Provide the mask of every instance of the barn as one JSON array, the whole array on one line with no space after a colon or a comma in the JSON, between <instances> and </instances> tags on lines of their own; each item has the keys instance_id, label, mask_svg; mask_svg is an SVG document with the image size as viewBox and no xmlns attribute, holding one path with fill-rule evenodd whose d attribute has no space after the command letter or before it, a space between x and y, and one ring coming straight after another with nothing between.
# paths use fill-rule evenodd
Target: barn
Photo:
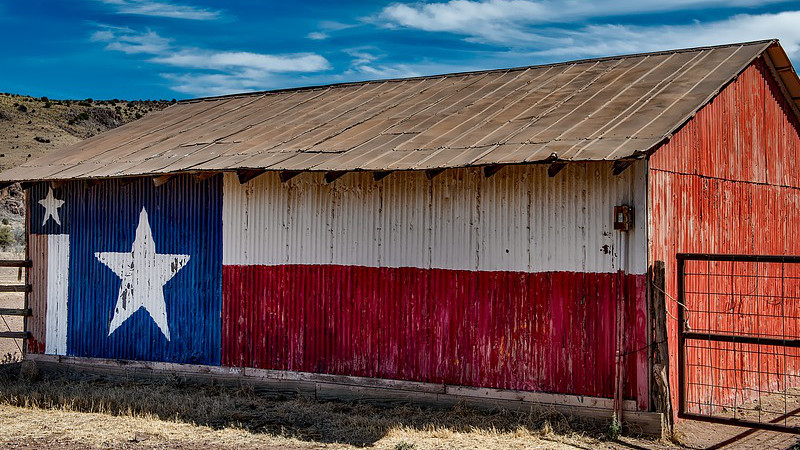
<instances>
[{"instance_id":1,"label":"barn","mask_svg":"<svg viewBox=\"0 0 800 450\"><path fill-rule=\"evenodd\" d=\"M22 182L28 199L27 359L97 371L144 371L242 379L313 397L528 408L536 405L594 418L621 417L626 424L653 433L675 416L785 427L798 374L796 282L800 207L800 82L779 42L771 40L498 70L298 88L183 101L144 118L0 173L0 183ZM753 402L772 394L783 394L783 419L764 416Z\"/></svg>"}]
</instances>

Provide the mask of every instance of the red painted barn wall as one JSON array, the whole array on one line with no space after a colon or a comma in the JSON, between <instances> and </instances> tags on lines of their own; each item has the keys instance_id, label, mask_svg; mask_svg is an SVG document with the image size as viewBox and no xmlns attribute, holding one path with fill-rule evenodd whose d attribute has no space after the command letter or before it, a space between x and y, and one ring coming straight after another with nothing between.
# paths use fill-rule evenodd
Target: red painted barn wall
<instances>
[{"instance_id":1,"label":"red painted barn wall","mask_svg":"<svg viewBox=\"0 0 800 450\"><path fill-rule=\"evenodd\" d=\"M667 268L666 285L668 296L677 297L676 252L767 254L800 254L800 162L800 139L798 122L764 61L760 59L752 64L651 157L649 163L650 244L649 261L664 260ZM690 382L711 381L717 385L776 387L777 377L763 377L759 380L747 372L727 370L736 367L759 368L755 355L740 351L739 357L734 360L731 353L719 348L709 355L690 354L690 359L701 356L717 365L712 369L689 372ZM695 315L693 327L712 327L744 333L783 328L778 319L763 319L757 324L747 324L739 315ZM670 371L673 401L677 408L677 322L668 317L671 362ZM728 299L718 298L709 307L716 311L733 311L740 314L753 313L758 306L756 298L743 298L736 303L722 304ZM714 403L721 404L732 401L735 393L731 389L718 388L691 392L690 396L715 398ZM690 290L727 290L730 286L696 279ZM695 263L697 269L730 273L731 265L699 266ZM761 370L775 372L775 358L761 360ZM674 318L677 313L677 303L668 300L668 309ZM787 314L797 315L798 305L787 303ZM754 274L756 269L752 266L739 269L743 275ZM776 269L763 266L758 270L762 276ZM758 292L768 292L774 287L761 285ZM761 312L769 311L769 305L761 305ZM735 286L740 293L744 287Z\"/></svg>"},{"instance_id":2,"label":"red painted barn wall","mask_svg":"<svg viewBox=\"0 0 800 450\"><path fill-rule=\"evenodd\" d=\"M635 275L563 272L532 273L403 268L378 268L329 265L286 265L278 266L224 266L223 335L222 365L409 380L459 385L552 392L611 398L613 389L615 302L620 288L628 298L626 316L631 334L637 331L637 310L645 301L645 276ZM626 362L626 398L637 398L637 353L630 354ZM642 346L642 336L628 347Z\"/></svg>"},{"instance_id":3,"label":"red painted barn wall","mask_svg":"<svg viewBox=\"0 0 800 450\"><path fill-rule=\"evenodd\" d=\"M543 165L507 167L489 179L478 169L448 170L430 181L420 172L396 173L377 183L369 173L350 173L332 183L324 183L321 174L303 174L283 184L276 174L265 174L243 185L231 174L224 183L224 236L222 365L338 374L474 386L609 397L614 393L616 301L624 302L625 398L637 400L640 408L647 407L646 312L646 255L645 220L636 221L635 229L626 234L613 231L613 206L624 203L645 211L646 171L643 161L619 176L613 175L610 163L571 164L553 179Z\"/></svg>"}]
</instances>

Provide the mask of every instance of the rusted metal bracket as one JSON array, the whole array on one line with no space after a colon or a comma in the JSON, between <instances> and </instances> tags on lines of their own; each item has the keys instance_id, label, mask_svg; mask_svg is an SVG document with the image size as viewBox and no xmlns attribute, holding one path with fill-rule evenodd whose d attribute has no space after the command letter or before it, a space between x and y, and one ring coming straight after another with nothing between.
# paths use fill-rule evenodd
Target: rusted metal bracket
<instances>
[{"instance_id":1,"label":"rusted metal bracket","mask_svg":"<svg viewBox=\"0 0 800 450\"><path fill-rule=\"evenodd\" d=\"M299 171L281 171L279 177L281 182L286 182L297 176L301 173L303 172Z\"/></svg>"},{"instance_id":2,"label":"rusted metal bracket","mask_svg":"<svg viewBox=\"0 0 800 450\"><path fill-rule=\"evenodd\" d=\"M380 181L390 175L394 171L375 171L377 172L373 172L374 181Z\"/></svg>"},{"instance_id":3,"label":"rusted metal bracket","mask_svg":"<svg viewBox=\"0 0 800 450\"><path fill-rule=\"evenodd\" d=\"M487 179L488 178L494 175L502 169L502 168L506 166L502 164L497 164L495 165L489 165L484 167L484 175Z\"/></svg>"},{"instance_id":4,"label":"rusted metal bracket","mask_svg":"<svg viewBox=\"0 0 800 450\"><path fill-rule=\"evenodd\" d=\"M84 184L86 187L88 189L98 185L101 184L103 180L99 179L86 179L88 180L84 180Z\"/></svg>"},{"instance_id":5,"label":"rusted metal bracket","mask_svg":"<svg viewBox=\"0 0 800 450\"><path fill-rule=\"evenodd\" d=\"M200 171L202 172L197 172L193 174L193 179L194 177L195 181L200 182L210 178L220 173L221 172L213 171Z\"/></svg>"},{"instance_id":6,"label":"rusted metal bracket","mask_svg":"<svg viewBox=\"0 0 800 450\"><path fill-rule=\"evenodd\" d=\"M429 170L425 170L425 174L428 180L432 180L435 177L440 174L445 170L443 169L427 169Z\"/></svg>"},{"instance_id":7,"label":"rusted metal bracket","mask_svg":"<svg viewBox=\"0 0 800 450\"><path fill-rule=\"evenodd\" d=\"M333 171L329 172L327 172L324 176L325 182L329 184L332 183L347 173L347 171Z\"/></svg>"},{"instance_id":8,"label":"rusted metal bracket","mask_svg":"<svg viewBox=\"0 0 800 450\"><path fill-rule=\"evenodd\" d=\"M635 160L630 159L626 160L615 160L612 166L612 172L614 176L619 175L623 173L626 169L632 165Z\"/></svg>"},{"instance_id":9,"label":"rusted metal bracket","mask_svg":"<svg viewBox=\"0 0 800 450\"><path fill-rule=\"evenodd\" d=\"M562 161L558 161L550 164L547 169L549 177L554 177L562 170L566 167L567 163L568 162Z\"/></svg>"},{"instance_id":10,"label":"rusted metal bracket","mask_svg":"<svg viewBox=\"0 0 800 450\"><path fill-rule=\"evenodd\" d=\"M266 172L266 170L260 169L244 169L237 171L237 176L240 184L244 184L248 182L258 176Z\"/></svg>"},{"instance_id":11,"label":"rusted metal bracket","mask_svg":"<svg viewBox=\"0 0 800 450\"><path fill-rule=\"evenodd\" d=\"M153 182L155 187L159 187L167 183L174 175L163 175L159 176L153 177Z\"/></svg>"},{"instance_id":12,"label":"rusted metal bracket","mask_svg":"<svg viewBox=\"0 0 800 450\"><path fill-rule=\"evenodd\" d=\"M137 178L133 177L128 177L120 179L119 184L120 187L125 187L132 184L137 181Z\"/></svg>"}]
</instances>

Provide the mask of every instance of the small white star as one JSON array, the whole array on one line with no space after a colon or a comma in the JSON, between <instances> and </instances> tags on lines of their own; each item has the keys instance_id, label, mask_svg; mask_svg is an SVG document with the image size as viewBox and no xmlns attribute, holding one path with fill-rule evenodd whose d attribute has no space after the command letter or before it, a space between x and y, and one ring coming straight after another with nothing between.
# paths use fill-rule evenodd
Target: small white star
<instances>
[{"instance_id":1,"label":"small white star","mask_svg":"<svg viewBox=\"0 0 800 450\"><path fill-rule=\"evenodd\" d=\"M170 332L167 320L166 306L162 287L171 279L188 263L190 255L176 254L157 254L146 210L142 208L135 234L135 238L130 252L96 252L95 257L113 271L122 280L112 319L109 326L109 336L140 308L144 308L169 342Z\"/></svg>"},{"instance_id":2,"label":"small white star","mask_svg":"<svg viewBox=\"0 0 800 450\"><path fill-rule=\"evenodd\" d=\"M48 194L44 199L39 200L39 204L43 206L45 210L42 226L44 226L50 218L53 218L56 223L60 226L61 225L60 218L58 213L58 209L65 203L64 200L57 199L54 197L52 187L49 187Z\"/></svg>"}]
</instances>

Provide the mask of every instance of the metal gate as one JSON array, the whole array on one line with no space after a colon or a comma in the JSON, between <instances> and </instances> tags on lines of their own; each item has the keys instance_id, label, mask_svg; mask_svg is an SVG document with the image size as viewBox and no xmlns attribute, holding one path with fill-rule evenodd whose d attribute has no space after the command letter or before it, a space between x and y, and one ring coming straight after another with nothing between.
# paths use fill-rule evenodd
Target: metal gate
<instances>
[{"instance_id":1,"label":"metal gate","mask_svg":"<svg viewBox=\"0 0 800 450\"><path fill-rule=\"evenodd\" d=\"M800 256L733 255L711 254L677 254L679 417L692 419L800 434Z\"/></svg>"}]
</instances>

